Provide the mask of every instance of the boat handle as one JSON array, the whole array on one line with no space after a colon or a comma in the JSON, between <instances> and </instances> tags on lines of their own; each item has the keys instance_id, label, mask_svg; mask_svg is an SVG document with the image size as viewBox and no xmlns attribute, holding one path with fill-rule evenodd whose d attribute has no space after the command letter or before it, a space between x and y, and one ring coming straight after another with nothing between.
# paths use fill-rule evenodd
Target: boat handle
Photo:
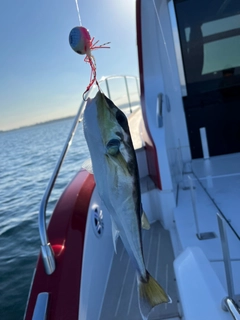
<instances>
[{"instance_id":1,"label":"boat handle","mask_svg":"<svg viewBox=\"0 0 240 320\"><path fill-rule=\"evenodd\" d=\"M161 93L159 94L158 94L157 98L156 115L157 126L158 128L163 127L163 121L162 108L163 98L163 94Z\"/></svg>"},{"instance_id":2,"label":"boat handle","mask_svg":"<svg viewBox=\"0 0 240 320\"><path fill-rule=\"evenodd\" d=\"M226 297L223 302L223 308L225 311L229 311L231 314L233 318L233 319L238 320L240 320L240 310L238 306L237 305L234 300L228 297Z\"/></svg>"}]
</instances>

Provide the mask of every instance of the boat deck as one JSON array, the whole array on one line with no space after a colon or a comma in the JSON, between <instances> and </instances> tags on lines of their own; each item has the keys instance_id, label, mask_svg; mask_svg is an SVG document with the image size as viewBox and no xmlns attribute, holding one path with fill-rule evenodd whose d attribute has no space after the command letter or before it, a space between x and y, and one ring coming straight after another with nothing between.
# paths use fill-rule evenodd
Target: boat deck
<instances>
[{"instance_id":1,"label":"boat deck","mask_svg":"<svg viewBox=\"0 0 240 320\"><path fill-rule=\"evenodd\" d=\"M227 155L204 160L195 160L193 163L193 171L209 195L213 200L219 209L225 216L230 221L233 228L240 238L240 216L239 212L240 208L240 153L235 154Z\"/></svg>"},{"instance_id":2,"label":"boat deck","mask_svg":"<svg viewBox=\"0 0 240 320\"><path fill-rule=\"evenodd\" d=\"M183 250L189 246L199 246L203 251L211 263L213 268L226 290L227 288L221 243L217 217L217 212L221 212L231 225L232 229L226 225L233 277L235 294L240 294L240 243L239 239L240 233L240 216L239 212L240 208L240 153L214 157L208 159L197 159L192 161L192 171L183 175L185 188L179 188L178 194L177 205L175 212L175 216L176 226ZM192 178L194 189L197 219L197 223L194 214L191 190L189 189L188 176ZM197 236L197 224L199 225L199 233L202 234L209 232L213 232L217 237L200 241Z\"/></svg>"},{"instance_id":3,"label":"boat deck","mask_svg":"<svg viewBox=\"0 0 240 320\"><path fill-rule=\"evenodd\" d=\"M173 268L173 263L174 257L169 232L163 229L159 221L151 225L150 230L143 230L143 247L146 266L151 275L160 283L170 296L173 302L170 304L166 304L160 305L154 308L149 316L149 320L172 319L179 319L177 292L175 278ZM121 240L118 240L117 249L117 253L114 257L102 309L100 320L142 320L139 310L138 304L136 272L122 244Z\"/></svg>"}]
</instances>

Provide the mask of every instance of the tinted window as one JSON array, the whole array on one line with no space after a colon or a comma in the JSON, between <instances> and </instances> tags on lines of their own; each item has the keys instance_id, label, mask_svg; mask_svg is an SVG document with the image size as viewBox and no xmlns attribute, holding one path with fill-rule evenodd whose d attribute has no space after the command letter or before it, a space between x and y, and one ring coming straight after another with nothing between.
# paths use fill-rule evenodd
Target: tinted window
<instances>
[{"instance_id":1,"label":"tinted window","mask_svg":"<svg viewBox=\"0 0 240 320\"><path fill-rule=\"evenodd\" d=\"M197 2L194 0L185 0L183 1L175 0L175 7L179 31L180 40L187 86L188 94L215 90L222 87L235 85L240 82L240 1L232 0L227 1L221 0L202 0Z\"/></svg>"}]
</instances>

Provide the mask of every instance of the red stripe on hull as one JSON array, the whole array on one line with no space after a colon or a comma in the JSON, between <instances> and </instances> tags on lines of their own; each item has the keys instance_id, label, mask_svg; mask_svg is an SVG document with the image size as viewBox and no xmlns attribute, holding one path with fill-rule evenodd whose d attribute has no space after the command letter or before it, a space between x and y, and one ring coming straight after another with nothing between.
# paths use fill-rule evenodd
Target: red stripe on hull
<instances>
[{"instance_id":1,"label":"red stripe on hull","mask_svg":"<svg viewBox=\"0 0 240 320\"><path fill-rule=\"evenodd\" d=\"M55 253L56 269L52 275L46 275L41 256L39 256L38 262L27 309L25 320L31 320L33 315L35 305L38 294L42 292L48 292L50 296L48 307L47 320L78 320L80 289L80 282L82 265L85 231L89 204L95 184L93 175L82 169L75 177L66 189L57 204L49 224L48 231L49 240Z\"/></svg>"},{"instance_id":2,"label":"red stripe on hull","mask_svg":"<svg viewBox=\"0 0 240 320\"><path fill-rule=\"evenodd\" d=\"M149 174L156 186L160 189L162 189L161 181L160 176L158 160L157 154L156 147L152 138L147 119L145 99L144 76L143 56L142 49L142 34L141 11L141 0L136 0L136 25L137 35L138 55L139 71L140 79L141 99L141 103L145 129L143 133L143 138L146 144L146 154L148 166Z\"/></svg>"}]
</instances>

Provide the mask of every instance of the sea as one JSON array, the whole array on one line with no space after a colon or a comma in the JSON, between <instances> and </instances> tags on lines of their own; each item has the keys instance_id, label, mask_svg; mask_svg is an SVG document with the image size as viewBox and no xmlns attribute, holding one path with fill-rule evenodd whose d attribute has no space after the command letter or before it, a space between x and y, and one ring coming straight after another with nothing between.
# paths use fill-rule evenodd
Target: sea
<instances>
[{"instance_id":1,"label":"sea","mask_svg":"<svg viewBox=\"0 0 240 320\"><path fill-rule=\"evenodd\" d=\"M41 200L60 155L73 123L74 118L69 118L4 132L0 132L0 246L0 320L14 320L23 319L32 278L40 248L40 240L38 230L38 214ZM72 145L65 159L56 182L47 207L47 222L61 193L80 168L82 163L89 157L88 149L83 134L82 123L80 123L74 137Z\"/></svg>"}]
</instances>

